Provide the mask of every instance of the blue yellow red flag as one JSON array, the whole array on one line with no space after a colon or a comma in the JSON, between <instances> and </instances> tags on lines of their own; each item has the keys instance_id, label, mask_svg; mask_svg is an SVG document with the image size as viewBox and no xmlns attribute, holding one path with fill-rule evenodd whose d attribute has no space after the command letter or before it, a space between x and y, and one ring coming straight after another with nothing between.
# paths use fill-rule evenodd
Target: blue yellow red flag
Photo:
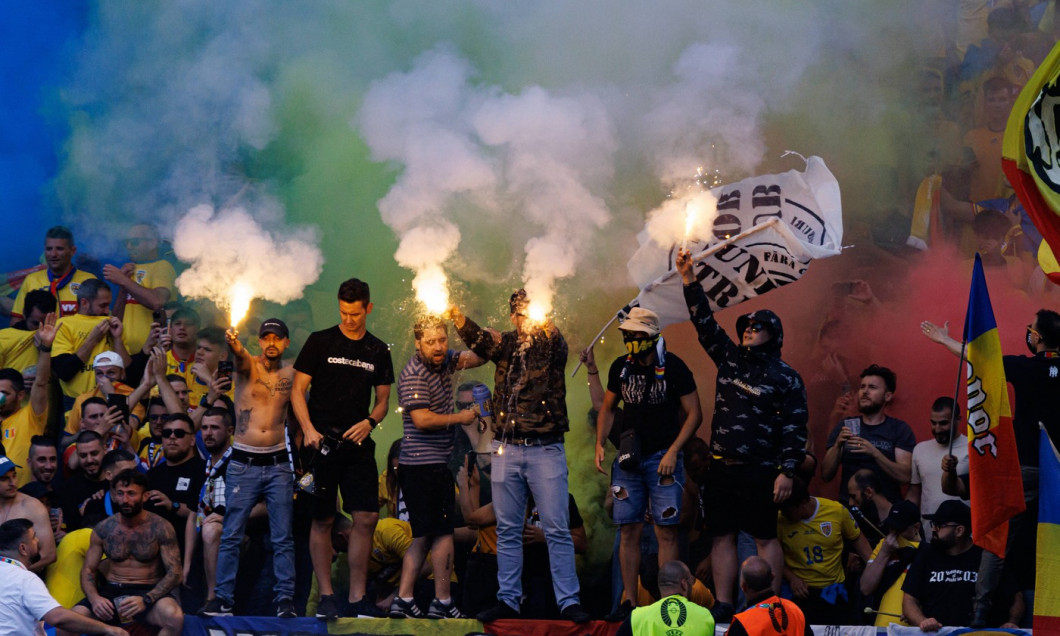
<instances>
[{"instance_id":1,"label":"blue yellow red flag","mask_svg":"<svg viewBox=\"0 0 1060 636\"><path fill-rule=\"evenodd\" d=\"M1039 424L1041 437L1039 451L1040 458L1039 489L1039 513L1036 558L1036 580L1033 613L1033 634L1060 634L1060 456L1043 426Z\"/></svg>"},{"instance_id":2,"label":"blue yellow red flag","mask_svg":"<svg viewBox=\"0 0 1060 636\"><path fill-rule=\"evenodd\" d=\"M1058 42L1021 91L1010 113L1002 146L1002 168L1022 204L1054 255L1060 252L1060 160L1060 138L1058 134L1056 117L1060 103L1060 42ZM1051 271L1043 263L1043 270L1054 283L1060 284L1060 271Z\"/></svg>"},{"instance_id":3,"label":"blue yellow red flag","mask_svg":"<svg viewBox=\"0 0 1060 636\"><path fill-rule=\"evenodd\" d=\"M967 374L970 504L972 512L972 535L976 544L1000 556L1004 556L1007 539L1008 520L1025 509L1021 474L1016 447L999 337L984 275L981 257L976 253L964 334L966 346Z\"/></svg>"}]
</instances>

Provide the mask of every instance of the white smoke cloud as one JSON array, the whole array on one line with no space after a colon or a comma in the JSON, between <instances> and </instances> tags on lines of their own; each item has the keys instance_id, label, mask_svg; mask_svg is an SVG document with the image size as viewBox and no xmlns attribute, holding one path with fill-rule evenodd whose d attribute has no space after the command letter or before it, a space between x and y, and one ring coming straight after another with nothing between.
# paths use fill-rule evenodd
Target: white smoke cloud
<instances>
[{"instance_id":1,"label":"white smoke cloud","mask_svg":"<svg viewBox=\"0 0 1060 636\"><path fill-rule=\"evenodd\" d=\"M187 297L207 299L222 307L229 307L238 287L249 288L255 297L282 304L301 297L304 288L318 279L325 259L317 245L316 231L310 228L294 229L284 228L275 214L270 228L263 227L246 209L238 207L216 210L210 205L199 205L188 211L175 226L173 244L177 257L191 265L175 280L180 293Z\"/></svg>"}]
</instances>

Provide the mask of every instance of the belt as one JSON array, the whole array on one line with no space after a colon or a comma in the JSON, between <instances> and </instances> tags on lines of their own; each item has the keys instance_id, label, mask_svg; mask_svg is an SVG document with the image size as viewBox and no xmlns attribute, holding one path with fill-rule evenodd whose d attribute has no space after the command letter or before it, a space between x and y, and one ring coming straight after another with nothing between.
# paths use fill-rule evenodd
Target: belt
<instances>
[{"instance_id":1,"label":"belt","mask_svg":"<svg viewBox=\"0 0 1060 636\"><path fill-rule=\"evenodd\" d=\"M253 466L271 466L281 464L285 464L289 462L288 454L286 450L267 453L252 453L234 448L230 460Z\"/></svg>"},{"instance_id":2,"label":"belt","mask_svg":"<svg viewBox=\"0 0 1060 636\"><path fill-rule=\"evenodd\" d=\"M519 446L541 446L563 442L563 434L546 434L546 435L527 437L520 437L516 436L509 439L501 438L502 443L518 445Z\"/></svg>"}]
</instances>

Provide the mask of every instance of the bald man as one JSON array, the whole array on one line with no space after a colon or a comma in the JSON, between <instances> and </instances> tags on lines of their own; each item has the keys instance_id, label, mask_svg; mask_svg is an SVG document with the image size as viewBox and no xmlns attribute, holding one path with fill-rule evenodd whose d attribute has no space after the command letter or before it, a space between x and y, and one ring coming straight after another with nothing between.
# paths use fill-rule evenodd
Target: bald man
<instances>
[{"instance_id":1,"label":"bald man","mask_svg":"<svg viewBox=\"0 0 1060 636\"><path fill-rule=\"evenodd\" d=\"M695 579L686 565L680 561L669 561L661 566L658 575L658 585L662 599L650 606L635 608L618 630L615 636L658 636L669 635L692 636L712 636L715 632L715 621L709 610L688 600Z\"/></svg>"},{"instance_id":2,"label":"bald man","mask_svg":"<svg viewBox=\"0 0 1060 636\"><path fill-rule=\"evenodd\" d=\"M774 574L768 561L758 556L752 556L744 561L741 567L740 586L747 600L748 609L735 615L725 636L812 636L813 632L799 607L791 601L781 598L773 593Z\"/></svg>"}]
</instances>

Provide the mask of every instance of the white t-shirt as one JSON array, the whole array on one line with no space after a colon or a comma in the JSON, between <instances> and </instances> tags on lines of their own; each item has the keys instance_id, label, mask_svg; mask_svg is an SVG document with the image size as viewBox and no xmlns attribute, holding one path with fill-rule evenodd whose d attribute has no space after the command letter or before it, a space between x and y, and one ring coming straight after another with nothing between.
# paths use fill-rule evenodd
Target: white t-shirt
<instances>
[{"instance_id":1,"label":"white t-shirt","mask_svg":"<svg viewBox=\"0 0 1060 636\"><path fill-rule=\"evenodd\" d=\"M910 484L921 484L921 500L920 507L923 527L927 537L932 536L924 515L934 513L943 501L951 499L960 500L959 497L943 494L941 487L942 474L941 465L942 458L949 453L948 445L941 445L933 438L919 443L914 447L912 455L912 467ZM966 436L962 435L954 440L953 455L958 458L957 475L969 475L968 456L968 441Z\"/></svg>"},{"instance_id":2,"label":"white t-shirt","mask_svg":"<svg viewBox=\"0 0 1060 636\"><path fill-rule=\"evenodd\" d=\"M44 636L45 632L40 622L45 614L61 605L49 593L43 581L35 574L30 572L19 564L0 562L0 636L25 636L31 634Z\"/></svg>"}]
</instances>

